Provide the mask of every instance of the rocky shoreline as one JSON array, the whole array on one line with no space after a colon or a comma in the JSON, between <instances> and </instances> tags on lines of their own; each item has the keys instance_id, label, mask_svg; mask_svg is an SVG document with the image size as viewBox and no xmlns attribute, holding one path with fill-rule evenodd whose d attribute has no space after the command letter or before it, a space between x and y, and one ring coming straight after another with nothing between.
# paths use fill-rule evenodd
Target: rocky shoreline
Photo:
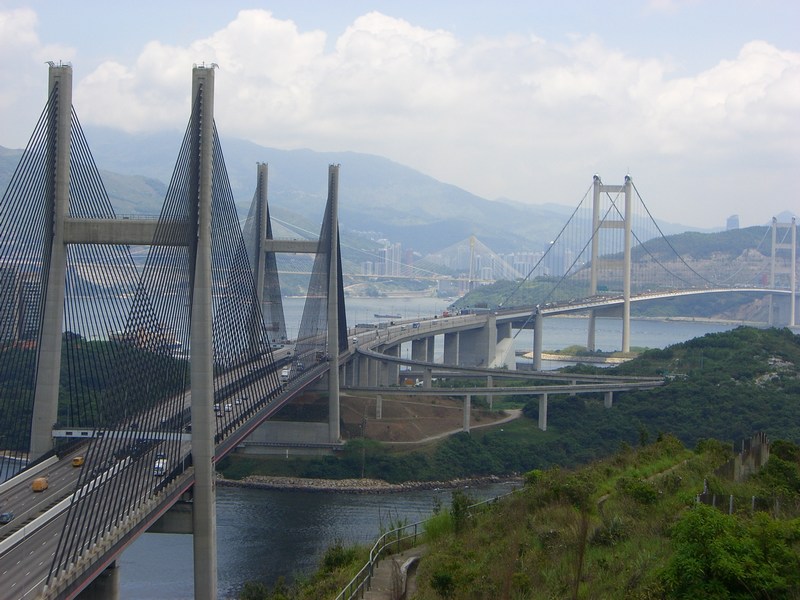
<instances>
[{"instance_id":1,"label":"rocky shoreline","mask_svg":"<svg viewBox=\"0 0 800 600\"><path fill-rule=\"evenodd\" d=\"M417 481L394 484L382 480L372 479L344 479L338 480L252 475L240 480L233 480L221 478L217 478L217 485L223 486L252 488L276 490L301 490L305 491L366 493L367 494L400 492L416 490L430 490L466 488L496 483L518 483L522 486L522 479L518 477L511 478L489 477L459 479L448 481Z\"/></svg>"}]
</instances>

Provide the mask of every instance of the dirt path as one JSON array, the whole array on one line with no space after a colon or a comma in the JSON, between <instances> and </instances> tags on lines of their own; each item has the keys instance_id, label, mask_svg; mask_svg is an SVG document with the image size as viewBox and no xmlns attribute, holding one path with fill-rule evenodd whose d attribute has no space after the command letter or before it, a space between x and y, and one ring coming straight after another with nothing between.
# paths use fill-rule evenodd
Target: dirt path
<instances>
[{"instance_id":1,"label":"dirt path","mask_svg":"<svg viewBox=\"0 0 800 600\"><path fill-rule=\"evenodd\" d=\"M422 445L462 432L464 428L459 428L443 432L414 441L384 441L383 444L390 445ZM475 429L492 426L500 425L511 421L520 417L522 413L522 409L506 409L507 416L499 420L490 422L471 425L470 430Z\"/></svg>"}]
</instances>

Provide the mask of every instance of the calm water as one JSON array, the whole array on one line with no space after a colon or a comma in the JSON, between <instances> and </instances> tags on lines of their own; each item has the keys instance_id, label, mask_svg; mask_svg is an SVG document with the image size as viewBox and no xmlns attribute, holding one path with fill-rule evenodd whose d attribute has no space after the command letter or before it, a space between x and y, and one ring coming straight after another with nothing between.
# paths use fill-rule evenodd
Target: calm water
<instances>
[{"instance_id":1,"label":"calm water","mask_svg":"<svg viewBox=\"0 0 800 600\"><path fill-rule=\"evenodd\" d=\"M288 579L314 571L327 547L337 542L371 544L390 523L420 521L430 515L437 497L445 507L450 501L451 491L420 491L370 495L364 494L265 490L219 487L217 494L218 574L220 598L235 598L244 580L260 580L272 585L281 575ZM122 599L151 600L155 598L188 599L193 597L192 537L188 535L143 534L122 556L119 562ZM508 493L514 487L504 483L467 490L477 500Z\"/></svg>"},{"instance_id":2,"label":"calm water","mask_svg":"<svg viewBox=\"0 0 800 600\"><path fill-rule=\"evenodd\" d=\"M450 492L420 491L380 495L260 490L218 487L217 514L219 593L221 598L234 598L241 584L248 580L260 580L272 585L279 576L290 578L314 571L326 548L338 541L370 543L389 522L401 520L415 523L431 514L436 496L446 505L450 499ZM192 537L187 535L144 534L124 552L119 561L122 599L193 598ZM728 330L736 326L698 322L634 320L632 324L631 345L659 348L713 332ZM430 298L414 299L347 299L348 324L375 321L373 314L399 314L403 318L419 318L441 313L449 301ZM586 342L586 318L554 318L545 319L543 348L554 350ZM615 350L621 348L621 322L617 319L598 319L596 337L598 350ZM286 299L287 326L299 322L302 299ZM518 337L515 344L518 350L532 350L532 332L524 331ZM506 485L472 490L476 497L482 498L504 493Z\"/></svg>"}]
</instances>

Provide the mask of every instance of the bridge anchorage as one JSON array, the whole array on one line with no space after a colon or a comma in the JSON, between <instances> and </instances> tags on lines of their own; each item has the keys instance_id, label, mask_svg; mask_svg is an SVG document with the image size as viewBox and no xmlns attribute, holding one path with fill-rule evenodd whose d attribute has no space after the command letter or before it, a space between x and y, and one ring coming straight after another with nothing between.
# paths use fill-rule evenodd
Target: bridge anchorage
<instances>
[{"instance_id":1,"label":"bridge anchorage","mask_svg":"<svg viewBox=\"0 0 800 600\"><path fill-rule=\"evenodd\" d=\"M338 165L329 166L327 205L319 241L294 243L272 239L266 202L267 165L258 165L254 208L259 220L246 239L241 230L214 121L214 69L193 68L191 114L159 219L117 219L72 105L72 67L50 65L48 101L0 205L2 240L0 244L0 372L11 376L0 396L4 470L28 463L28 468L1 484L6 504L17 516L1 531L0 565L21 564L26 568L3 581L23 597L74 598L114 561L123 549L178 502L191 497L191 520L186 526L194 535L195 598L216 598L217 586L214 464L307 386L327 381L330 413L326 442L339 443L338 368L334 367L347 343L338 233ZM288 348L281 304L274 305L265 325L261 306L278 297L275 252L310 252L316 255L309 294L296 344ZM31 481L42 476L48 483L40 493L31 495ZM145 262L136 262L130 248L149 247ZM39 568L30 567L30 553L47 557ZM288 364L297 375L287 382L279 373Z\"/></svg>"}]
</instances>

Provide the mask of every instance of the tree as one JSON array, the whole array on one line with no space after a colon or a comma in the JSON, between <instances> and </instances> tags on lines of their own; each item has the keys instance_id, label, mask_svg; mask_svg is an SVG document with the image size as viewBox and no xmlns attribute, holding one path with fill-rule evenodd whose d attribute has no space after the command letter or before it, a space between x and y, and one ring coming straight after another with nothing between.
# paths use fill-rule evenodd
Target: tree
<instances>
[{"instance_id":1,"label":"tree","mask_svg":"<svg viewBox=\"0 0 800 600\"><path fill-rule=\"evenodd\" d=\"M673 530L674 555L664 573L665 584L672 598L740 599L789 597L800 581L798 558L791 546L800 538L800 521L785 522L772 520L768 515L760 513L749 520L725 514L709 506L699 504L684 514Z\"/></svg>"}]
</instances>

